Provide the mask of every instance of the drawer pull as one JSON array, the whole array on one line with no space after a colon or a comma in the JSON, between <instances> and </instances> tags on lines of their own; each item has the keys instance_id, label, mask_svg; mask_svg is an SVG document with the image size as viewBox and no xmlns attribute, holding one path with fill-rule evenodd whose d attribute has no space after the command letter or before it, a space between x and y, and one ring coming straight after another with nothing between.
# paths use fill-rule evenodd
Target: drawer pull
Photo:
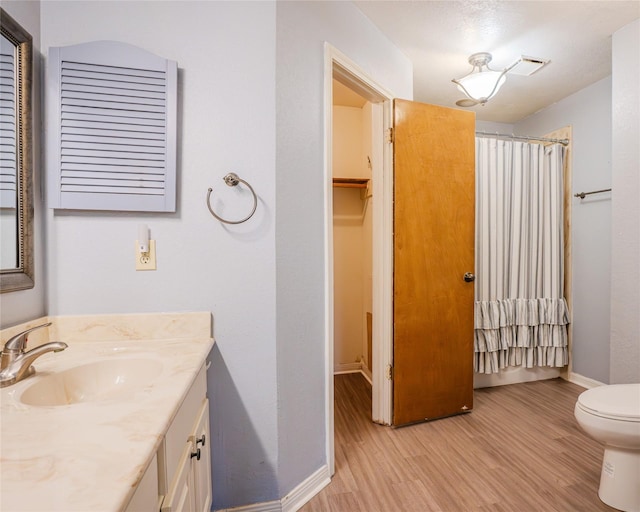
<instances>
[{"instance_id":1,"label":"drawer pull","mask_svg":"<svg viewBox=\"0 0 640 512\"><path fill-rule=\"evenodd\" d=\"M196 452L192 452L190 455L191 458L196 457L197 460L199 461L201 457L201 450L198 448Z\"/></svg>"},{"instance_id":2,"label":"drawer pull","mask_svg":"<svg viewBox=\"0 0 640 512\"><path fill-rule=\"evenodd\" d=\"M196 441L196 446L201 443L203 447L205 446L206 442L206 437L204 433L199 440L198 438Z\"/></svg>"}]
</instances>

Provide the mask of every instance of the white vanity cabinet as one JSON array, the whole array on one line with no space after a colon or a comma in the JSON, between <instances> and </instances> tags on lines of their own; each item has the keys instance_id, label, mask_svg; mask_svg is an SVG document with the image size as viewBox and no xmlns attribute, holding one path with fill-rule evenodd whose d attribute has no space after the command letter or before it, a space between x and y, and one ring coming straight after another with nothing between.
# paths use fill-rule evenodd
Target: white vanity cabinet
<instances>
[{"instance_id":1,"label":"white vanity cabinet","mask_svg":"<svg viewBox=\"0 0 640 512\"><path fill-rule=\"evenodd\" d=\"M203 366L168 430L158 452L158 472L160 493L163 497L161 507L161 512L208 512L212 503L209 418L209 408L206 396L206 370Z\"/></svg>"},{"instance_id":2,"label":"white vanity cabinet","mask_svg":"<svg viewBox=\"0 0 640 512\"><path fill-rule=\"evenodd\" d=\"M203 366L174 417L156 455L150 464L127 507L124 512L160 511L165 512L209 512L212 502L209 415L209 402L206 396L206 368Z\"/></svg>"}]
</instances>

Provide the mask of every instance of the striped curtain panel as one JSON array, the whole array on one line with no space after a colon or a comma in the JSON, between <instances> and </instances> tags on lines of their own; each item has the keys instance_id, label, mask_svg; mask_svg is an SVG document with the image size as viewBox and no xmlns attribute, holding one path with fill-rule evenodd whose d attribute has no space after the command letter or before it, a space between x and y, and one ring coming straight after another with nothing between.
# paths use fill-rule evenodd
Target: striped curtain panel
<instances>
[{"instance_id":1,"label":"striped curtain panel","mask_svg":"<svg viewBox=\"0 0 640 512\"><path fill-rule=\"evenodd\" d=\"M568 363L567 340L568 309L564 296L563 171L564 147L558 144L550 146L478 137L476 141L476 222L475 351L474 370L481 373L495 373L508 366L532 367L537 366L563 367Z\"/></svg>"}]
</instances>

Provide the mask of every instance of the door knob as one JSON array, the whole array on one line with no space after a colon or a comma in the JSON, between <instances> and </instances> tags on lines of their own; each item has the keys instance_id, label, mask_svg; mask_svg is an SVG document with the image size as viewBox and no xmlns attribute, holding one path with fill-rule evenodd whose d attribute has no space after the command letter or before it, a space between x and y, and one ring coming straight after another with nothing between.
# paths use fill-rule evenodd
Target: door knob
<instances>
[{"instance_id":1,"label":"door knob","mask_svg":"<svg viewBox=\"0 0 640 512\"><path fill-rule=\"evenodd\" d=\"M475 275L472 273L468 272L464 274L463 278L465 282L473 282L475 279Z\"/></svg>"}]
</instances>

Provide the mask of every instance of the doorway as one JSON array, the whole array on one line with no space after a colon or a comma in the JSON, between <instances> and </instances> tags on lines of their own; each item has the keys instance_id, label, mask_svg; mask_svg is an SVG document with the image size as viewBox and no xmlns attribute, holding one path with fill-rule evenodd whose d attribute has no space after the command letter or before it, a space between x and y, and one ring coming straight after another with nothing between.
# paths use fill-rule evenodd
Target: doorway
<instances>
[{"instance_id":1,"label":"doorway","mask_svg":"<svg viewBox=\"0 0 640 512\"><path fill-rule=\"evenodd\" d=\"M386 139L385 134L391 125L391 94L373 81L354 63L330 45L326 43L325 48L325 218L326 276L325 290L326 302L326 348L325 361L327 373L325 391L327 461L332 475L335 471L334 452L334 328L335 324L333 202L333 92L334 79L342 87L361 97L370 104L370 147L367 155L366 166L370 166L370 177L362 190L362 212L371 214L371 281L370 286L371 326L371 350L367 358L371 363L372 399L372 421L387 425L391 423L391 381L386 378L386 369L390 367L392 355L392 288L393 254L392 230L393 216L392 208L393 178L391 141Z\"/></svg>"},{"instance_id":2,"label":"doorway","mask_svg":"<svg viewBox=\"0 0 640 512\"><path fill-rule=\"evenodd\" d=\"M373 249L372 245L374 201L372 191L372 120L375 110L375 105L334 79L333 83L332 130L333 234L334 282L334 375L360 372L372 384L372 324L373 318L372 295L372 269Z\"/></svg>"}]
</instances>

